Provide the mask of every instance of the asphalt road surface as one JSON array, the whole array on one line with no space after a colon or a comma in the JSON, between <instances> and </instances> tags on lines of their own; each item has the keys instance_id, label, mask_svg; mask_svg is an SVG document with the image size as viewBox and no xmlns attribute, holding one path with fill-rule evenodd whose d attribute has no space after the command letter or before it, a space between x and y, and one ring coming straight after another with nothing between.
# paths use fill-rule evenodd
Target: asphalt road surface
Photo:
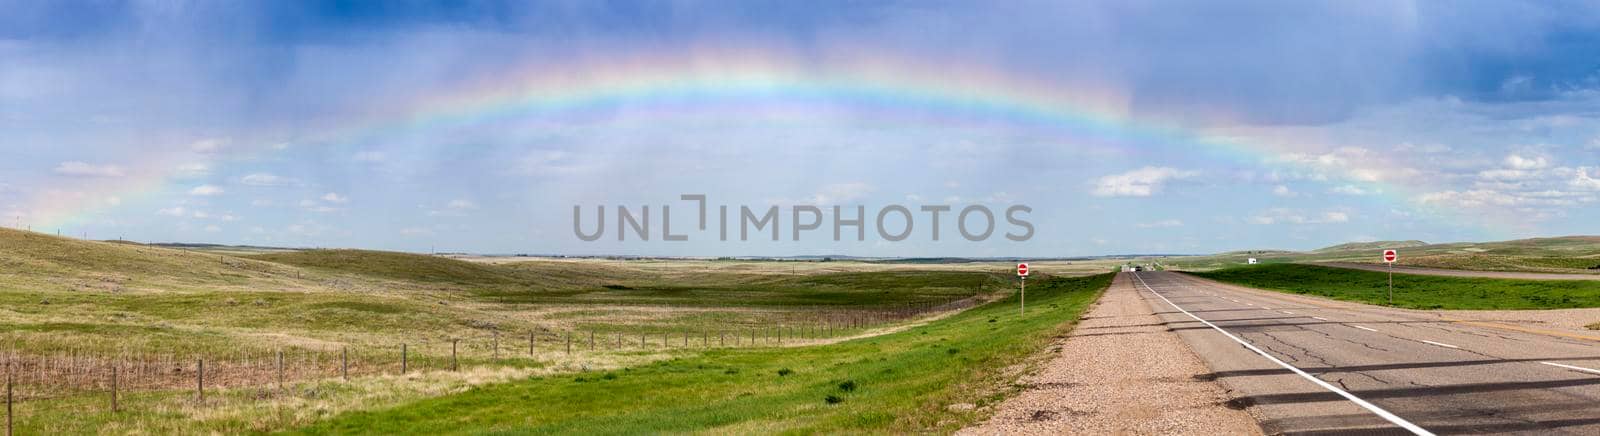
<instances>
[{"instance_id":1,"label":"asphalt road surface","mask_svg":"<svg viewBox=\"0 0 1600 436\"><path fill-rule=\"evenodd\" d=\"M1267 433L1304 434L1386 433L1451 434L1461 433L1600 434L1600 342L1455 322L1399 310L1238 287L1171 272L1131 272L1139 289L1167 326L1178 333L1211 368L1211 376L1229 390L1235 406L1249 407Z\"/></svg>"}]
</instances>

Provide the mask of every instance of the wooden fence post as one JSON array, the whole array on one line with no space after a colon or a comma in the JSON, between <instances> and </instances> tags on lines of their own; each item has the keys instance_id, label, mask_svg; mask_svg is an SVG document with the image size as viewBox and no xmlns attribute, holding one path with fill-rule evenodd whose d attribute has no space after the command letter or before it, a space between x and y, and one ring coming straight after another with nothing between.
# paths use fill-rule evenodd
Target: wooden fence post
<instances>
[{"instance_id":1,"label":"wooden fence post","mask_svg":"<svg viewBox=\"0 0 1600 436\"><path fill-rule=\"evenodd\" d=\"M6 368L6 436L12 436L13 432L13 394L12 390L13 378L11 367L11 363L7 361Z\"/></svg>"},{"instance_id":2,"label":"wooden fence post","mask_svg":"<svg viewBox=\"0 0 1600 436\"><path fill-rule=\"evenodd\" d=\"M499 348L499 335L498 330L493 330L493 356L497 361L500 357Z\"/></svg>"},{"instance_id":3,"label":"wooden fence post","mask_svg":"<svg viewBox=\"0 0 1600 436\"><path fill-rule=\"evenodd\" d=\"M117 393L118 395L118 368L115 364L112 366L111 377L111 409L114 414L119 411Z\"/></svg>"},{"instance_id":4,"label":"wooden fence post","mask_svg":"<svg viewBox=\"0 0 1600 436\"><path fill-rule=\"evenodd\" d=\"M457 357L457 351L459 339L452 339L451 371L455 372L459 370L458 362Z\"/></svg>"},{"instance_id":5,"label":"wooden fence post","mask_svg":"<svg viewBox=\"0 0 1600 436\"><path fill-rule=\"evenodd\" d=\"M533 356L535 352L535 348L536 334L535 332L530 331L529 335L528 348L528 352L529 356Z\"/></svg>"},{"instance_id":6,"label":"wooden fence post","mask_svg":"<svg viewBox=\"0 0 1600 436\"><path fill-rule=\"evenodd\" d=\"M197 381L197 400L204 402L204 368L203 359L197 359L196 383Z\"/></svg>"},{"instance_id":7,"label":"wooden fence post","mask_svg":"<svg viewBox=\"0 0 1600 436\"><path fill-rule=\"evenodd\" d=\"M284 390L284 352L280 349L277 353L277 360L276 364L277 368L277 382L280 393Z\"/></svg>"},{"instance_id":8,"label":"wooden fence post","mask_svg":"<svg viewBox=\"0 0 1600 436\"><path fill-rule=\"evenodd\" d=\"M341 354L341 376L343 380L348 381L348 347L342 347Z\"/></svg>"},{"instance_id":9,"label":"wooden fence post","mask_svg":"<svg viewBox=\"0 0 1600 436\"><path fill-rule=\"evenodd\" d=\"M596 349L595 332L591 330L589 337L589 341L590 351L594 351Z\"/></svg>"},{"instance_id":10,"label":"wooden fence post","mask_svg":"<svg viewBox=\"0 0 1600 436\"><path fill-rule=\"evenodd\" d=\"M408 367L408 348L407 344L403 343L402 346L402 359L401 374L403 375L407 373Z\"/></svg>"},{"instance_id":11,"label":"wooden fence post","mask_svg":"<svg viewBox=\"0 0 1600 436\"><path fill-rule=\"evenodd\" d=\"M570 356L572 349L572 335L570 331L566 334L566 354Z\"/></svg>"}]
</instances>

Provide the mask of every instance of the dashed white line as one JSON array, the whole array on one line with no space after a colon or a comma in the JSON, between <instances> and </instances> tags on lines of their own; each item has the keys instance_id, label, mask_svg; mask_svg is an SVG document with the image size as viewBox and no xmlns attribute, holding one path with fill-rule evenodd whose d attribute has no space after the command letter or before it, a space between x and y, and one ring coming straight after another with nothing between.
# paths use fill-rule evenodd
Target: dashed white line
<instances>
[{"instance_id":1,"label":"dashed white line","mask_svg":"<svg viewBox=\"0 0 1600 436\"><path fill-rule=\"evenodd\" d=\"M1461 348L1458 346L1437 342L1426 340L1420 340L1420 342L1426 343L1442 347L1456 349Z\"/></svg>"},{"instance_id":2,"label":"dashed white line","mask_svg":"<svg viewBox=\"0 0 1600 436\"><path fill-rule=\"evenodd\" d=\"M1282 313L1290 315L1295 315L1295 313L1294 312L1286 311L1279 311Z\"/></svg>"},{"instance_id":3,"label":"dashed white line","mask_svg":"<svg viewBox=\"0 0 1600 436\"><path fill-rule=\"evenodd\" d=\"M1197 316L1182 308L1148 286L1136 271L1133 276L1144 286L1168 304L1188 316L1214 329L1230 339L1281 367L1285 368L1323 388L1337 394L1394 424L1418 435L1433 436L1431 432L1356 396L1334 386L1276 358L1208 321Z\"/></svg>"},{"instance_id":4,"label":"dashed white line","mask_svg":"<svg viewBox=\"0 0 1600 436\"><path fill-rule=\"evenodd\" d=\"M1373 332L1377 332L1378 330L1362 326L1355 325L1351 325L1351 327L1352 327Z\"/></svg>"},{"instance_id":5,"label":"dashed white line","mask_svg":"<svg viewBox=\"0 0 1600 436\"><path fill-rule=\"evenodd\" d=\"M1581 367L1550 362L1538 362L1542 364L1578 371L1596 374L1600 374L1600 370L1593 369Z\"/></svg>"},{"instance_id":6,"label":"dashed white line","mask_svg":"<svg viewBox=\"0 0 1600 436\"><path fill-rule=\"evenodd\" d=\"M1328 319L1320 317L1315 317L1315 316L1311 318L1322 321L1329 321Z\"/></svg>"}]
</instances>

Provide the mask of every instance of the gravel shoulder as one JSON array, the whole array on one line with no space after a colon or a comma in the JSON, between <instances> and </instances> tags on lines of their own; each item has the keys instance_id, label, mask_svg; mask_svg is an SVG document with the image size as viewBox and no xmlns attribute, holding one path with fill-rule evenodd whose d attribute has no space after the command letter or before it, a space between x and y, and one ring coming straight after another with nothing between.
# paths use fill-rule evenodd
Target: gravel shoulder
<instances>
[{"instance_id":1,"label":"gravel shoulder","mask_svg":"<svg viewBox=\"0 0 1600 436\"><path fill-rule=\"evenodd\" d=\"M1480 271L1403 266L1397 266L1393 267L1395 273L1438 276L1540 280L1600 280L1600 274L1575 272L1570 274L1556 273ZM1318 262L1313 265L1381 272L1389 271L1386 266L1379 264L1370 264L1343 262Z\"/></svg>"},{"instance_id":2,"label":"gravel shoulder","mask_svg":"<svg viewBox=\"0 0 1600 436\"><path fill-rule=\"evenodd\" d=\"M1201 379L1211 371L1176 334L1170 332L1136 290L1129 275L1122 273L1072 332L1043 350L1045 363L1036 372L1022 377L1018 382L1024 389L1000 405L988 421L958 432L961 434L1262 434L1256 420L1245 411L1227 408L1224 404L1229 397L1222 385Z\"/></svg>"}]
</instances>

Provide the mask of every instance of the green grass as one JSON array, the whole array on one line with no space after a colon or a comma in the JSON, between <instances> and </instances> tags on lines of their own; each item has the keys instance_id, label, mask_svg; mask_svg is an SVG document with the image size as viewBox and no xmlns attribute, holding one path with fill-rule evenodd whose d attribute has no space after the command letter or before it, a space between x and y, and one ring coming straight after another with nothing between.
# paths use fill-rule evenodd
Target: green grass
<instances>
[{"instance_id":1,"label":"green grass","mask_svg":"<svg viewBox=\"0 0 1600 436\"><path fill-rule=\"evenodd\" d=\"M1493 309L1543 309L1600 307L1600 281L1549 281L1452 277L1394 274L1394 305L1400 307L1426 309L1486 310ZM1257 288L1318 296L1370 304L1386 304L1388 296L1387 274L1379 272L1296 264L1270 264L1190 273L1200 277Z\"/></svg>"},{"instance_id":2,"label":"green grass","mask_svg":"<svg viewBox=\"0 0 1600 436\"><path fill-rule=\"evenodd\" d=\"M1111 273L1097 276L1047 279L1030 288L1030 313L1020 316L1012 297L898 333L828 345L786 349L708 351L626 370L540 378L476 388L461 394L423 400L387 410L348 413L300 431L312 434L347 433L383 434L398 433L529 433L638 434L700 431L718 433L898 433L954 430L979 418L978 412L950 410L950 404L965 403L980 406L1001 400L1010 390L1000 372L1036 351L1052 337L1065 332L1110 282Z\"/></svg>"}]
</instances>

